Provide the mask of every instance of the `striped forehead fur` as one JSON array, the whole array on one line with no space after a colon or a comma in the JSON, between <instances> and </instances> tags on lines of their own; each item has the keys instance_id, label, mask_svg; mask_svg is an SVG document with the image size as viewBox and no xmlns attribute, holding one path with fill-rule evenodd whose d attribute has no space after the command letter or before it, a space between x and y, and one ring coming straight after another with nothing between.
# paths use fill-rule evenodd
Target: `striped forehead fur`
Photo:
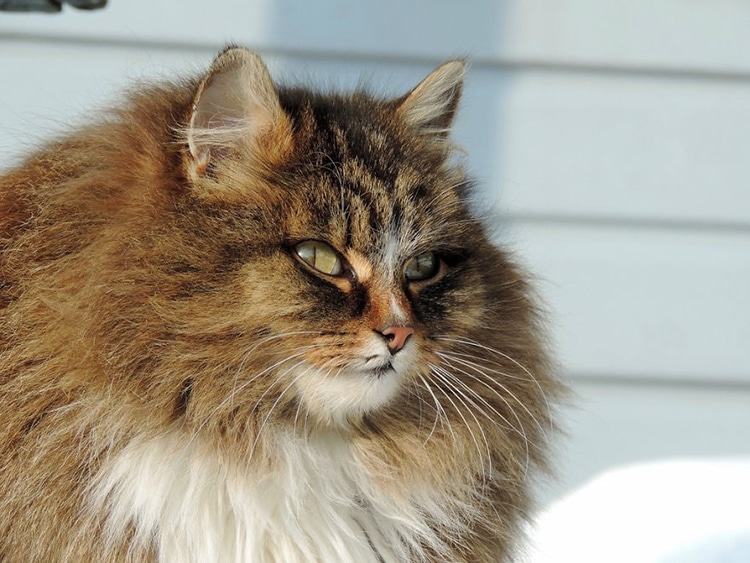
<instances>
[{"instance_id":1,"label":"striped forehead fur","mask_svg":"<svg viewBox=\"0 0 750 563\"><path fill-rule=\"evenodd\" d=\"M333 98L293 89L288 100L283 89L280 94L283 106L289 111L296 130L303 132L300 149L313 165L319 188L330 192L329 198L321 198L316 214L322 218L336 211L336 222L343 218L348 224L346 240L360 247L371 244L373 234L397 234L400 242L409 242L412 246L404 249L405 253L416 252L419 242L440 243L440 233L456 218L451 215L466 204L469 183L460 168L450 166L450 158L443 143L434 148L418 135L405 133L388 111L388 105L360 94L347 98ZM418 224L421 229L419 233L412 231ZM337 196L341 205L335 206Z\"/></svg>"}]
</instances>

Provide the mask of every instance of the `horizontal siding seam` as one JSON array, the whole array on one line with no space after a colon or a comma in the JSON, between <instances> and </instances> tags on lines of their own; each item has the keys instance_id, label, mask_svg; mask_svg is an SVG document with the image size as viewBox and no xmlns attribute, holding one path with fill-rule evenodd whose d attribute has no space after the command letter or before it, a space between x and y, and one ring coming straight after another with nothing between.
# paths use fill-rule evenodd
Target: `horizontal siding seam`
<instances>
[{"instance_id":1,"label":"horizontal siding seam","mask_svg":"<svg viewBox=\"0 0 750 563\"><path fill-rule=\"evenodd\" d=\"M750 82L750 72L724 70L715 68L686 68L664 65L640 65L587 63L578 61L533 59L520 57L493 57L479 56L473 57L468 55L471 66L482 69L535 70L534 71L642 77L681 80L701 80L719 82ZM17 32L5 30L0 25L0 42L17 42L58 45L96 45L101 47L145 49L172 51L203 51L212 53L223 47L226 42L161 40L150 38L133 39L98 36L84 36L75 34L36 32ZM398 54L386 51L301 49L270 46L241 41L243 45L267 56L281 56L322 60L337 60L371 62L376 61L387 64L406 65L416 64L434 66L448 58L465 56L467 53L455 52L432 55L410 54Z\"/></svg>"},{"instance_id":2,"label":"horizontal siding seam","mask_svg":"<svg viewBox=\"0 0 750 563\"><path fill-rule=\"evenodd\" d=\"M750 381L723 379L717 379L707 376L705 378L677 376L673 377L657 376L614 374L601 375L577 371L568 371L564 378L573 385L580 384L603 386L610 386L651 389L673 389L738 392L750 394Z\"/></svg>"},{"instance_id":3,"label":"horizontal siding seam","mask_svg":"<svg viewBox=\"0 0 750 563\"><path fill-rule=\"evenodd\" d=\"M631 229L644 231L706 233L724 234L742 236L750 236L750 214L747 223L732 221L706 221L651 217L636 217L604 215L579 215L564 213L534 213L516 212L512 211L494 213L490 218L494 223L513 227L529 225L544 225L576 228L580 227L609 229Z\"/></svg>"}]
</instances>

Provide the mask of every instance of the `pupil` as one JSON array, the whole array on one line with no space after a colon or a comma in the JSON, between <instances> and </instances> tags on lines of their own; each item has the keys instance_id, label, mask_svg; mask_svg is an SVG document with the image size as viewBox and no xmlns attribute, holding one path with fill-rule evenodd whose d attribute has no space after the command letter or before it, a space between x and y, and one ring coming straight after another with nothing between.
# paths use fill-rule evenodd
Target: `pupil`
<instances>
[{"instance_id":1,"label":"pupil","mask_svg":"<svg viewBox=\"0 0 750 563\"><path fill-rule=\"evenodd\" d=\"M435 258L433 253L426 253L421 255L420 255L413 258L409 268L407 268L407 276L411 279L418 280L425 279L431 276L435 268Z\"/></svg>"},{"instance_id":2,"label":"pupil","mask_svg":"<svg viewBox=\"0 0 750 563\"><path fill-rule=\"evenodd\" d=\"M429 256L420 256L417 260L417 264L418 270L420 274L425 272L429 270L431 266L431 261Z\"/></svg>"}]
</instances>

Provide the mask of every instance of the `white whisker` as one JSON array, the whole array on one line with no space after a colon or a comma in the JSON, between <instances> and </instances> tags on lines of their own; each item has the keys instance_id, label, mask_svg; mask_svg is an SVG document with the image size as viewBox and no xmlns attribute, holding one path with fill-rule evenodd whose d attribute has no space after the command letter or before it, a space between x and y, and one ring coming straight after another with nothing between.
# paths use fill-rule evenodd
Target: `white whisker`
<instances>
[{"instance_id":1,"label":"white whisker","mask_svg":"<svg viewBox=\"0 0 750 563\"><path fill-rule=\"evenodd\" d=\"M508 409L517 422L518 426L513 425L506 417L486 401L482 396L478 394L464 383L459 377L452 375L456 380L459 383L474 395L493 412L511 429L516 432L522 437L525 450L525 458L524 475L528 472L530 457L529 445L537 446L529 439L522 421L509 401L500 393L474 374L469 373L453 365L446 357L439 353L444 362L452 368L456 370L461 374L482 385L490 391L508 407ZM496 384L509 394L523 407L525 407L516 397L501 384L489 378L491 382ZM486 413L480 410L485 417L492 419ZM536 422L536 418L530 413L531 419ZM488 377L486 374L482 373L483 377Z\"/></svg>"},{"instance_id":2,"label":"white whisker","mask_svg":"<svg viewBox=\"0 0 750 563\"><path fill-rule=\"evenodd\" d=\"M473 374L453 364L449 355L441 352L437 353L450 368L455 370L488 389L494 395L504 402L509 409L514 415L521 428L516 428L503 414L498 411L482 397L478 394L459 378L453 375L459 383L469 391L474 394L504 422L510 428L518 432L526 439L526 435L523 431L523 426L521 421L515 413L513 408L505 397L487 383ZM507 391L504 386L489 378L490 382L499 385L503 390ZM487 377L486 374L480 372L483 376ZM480 369L474 368L478 371Z\"/></svg>"},{"instance_id":3,"label":"white whisker","mask_svg":"<svg viewBox=\"0 0 750 563\"><path fill-rule=\"evenodd\" d=\"M420 374L418 376L425 388L433 399L434 403L435 403L436 417L430 432L423 445L427 443L434 433L438 420L444 428L446 424L454 442L456 444L456 437L449 420L448 416L440 402L433 391L428 381Z\"/></svg>"},{"instance_id":4,"label":"white whisker","mask_svg":"<svg viewBox=\"0 0 750 563\"><path fill-rule=\"evenodd\" d=\"M475 421L484 443L487 454L486 464L482 463L483 476L486 480L487 472L492 475L492 456L491 449L482 425L479 421L474 413L475 410L479 412L489 420L494 423L493 419L489 416L468 396L452 382L461 383L465 387L473 394L475 393L467 387L456 377L442 367L429 364L432 370L432 373L453 390L457 399L465 406L467 411ZM463 420L478 449L478 453L481 461L483 459L479 446L468 422L459 409L459 414ZM470 405L474 407L470 409Z\"/></svg>"},{"instance_id":5,"label":"white whisker","mask_svg":"<svg viewBox=\"0 0 750 563\"><path fill-rule=\"evenodd\" d=\"M303 356L307 350L323 346L319 344L310 345L297 348L294 354L281 359L257 373L237 387L237 379L244 369L250 355L262 345L267 343L287 336L303 334L320 334L315 332L306 331L304 332L285 333L266 338L257 343L244 355L233 379L233 384L231 392L215 407L210 412L196 430L192 432L191 441L196 438L203 428L210 422L214 415L228 404L232 405L234 400L235 396L248 387L260 378L272 372L285 363L296 359ZM252 410L255 410L262 399L275 384L275 381L263 394Z\"/></svg>"},{"instance_id":6,"label":"white whisker","mask_svg":"<svg viewBox=\"0 0 750 563\"><path fill-rule=\"evenodd\" d=\"M533 373L519 362L509 355L498 350L487 346L473 340L464 338L454 338L446 336L436 336L435 340L445 341L461 345L468 346L480 349L509 361L520 369L538 389L540 396L544 402L549 422L549 434L540 428L545 436L552 436L555 430L552 421L552 409L545 391L538 379ZM524 379L519 376L493 370L496 373L510 379ZM536 424L540 426L538 420L532 416L535 420ZM499 366L503 365L496 362L492 362ZM477 356L469 356L475 359ZM488 378L494 381L496 379ZM453 350L451 353L456 354Z\"/></svg>"},{"instance_id":7,"label":"white whisker","mask_svg":"<svg viewBox=\"0 0 750 563\"><path fill-rule=\"evenodd\" d=\"M444 352L438 352L439 356L456 370L486 387L504 401L514 415L521 426L523 425L514 410L503 395L496 390L491 388L490 384L497 386L501 391L509 396L527 413L544 437L548 435L537 418L523 402L505 385L484 371L483 366L473 362L456 357L451 354ZM506 373L496 370L490 370L496 375L507 377ZM459 364L474 371L473 374L455 365L455 363ZM482 376L481 380L478 376Z\"/></svg>"},{"instance_id":8,"label":"white whisker","mask_svg":"<svg viewBox=\"0 0 750 563\"><path fill-rule=\"evenodd\" d=\"M273 412L289 389L292 388L299 379L307 374L312 368L308 367L291 380L278 396L266 414L260 426L256 432L254 441L248 456L251 460L265 427ZM299 362L292 366L279 375L274 382L274 385L281 380L290 372L305 362ZM258 401L253 409L254 412L263 397L261 397Z\"/></svg>"}]
</instances>

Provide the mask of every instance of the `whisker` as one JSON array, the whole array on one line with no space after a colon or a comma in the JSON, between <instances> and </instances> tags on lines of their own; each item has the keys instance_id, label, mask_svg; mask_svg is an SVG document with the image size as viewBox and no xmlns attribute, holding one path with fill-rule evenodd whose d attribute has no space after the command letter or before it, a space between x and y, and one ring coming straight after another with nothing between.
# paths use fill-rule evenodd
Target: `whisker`
<instances>
[{"instance_id":1,"label":"whisker","mask_svg":"<svg viewBox=\"0 0 750 563\"><path fill-rule=\"evenodd\" d=\"M527 368L512 357L498 350L470 339L460 338L456 338L445 336L436 336L435 339L472 347L480 349L500 357L512 363L524 372L532 383L536 386L545 405L545 409L548 415L549 425L549 433L542 431L545 436L552 436L555 431L552 414L552 409L548 399L547 394L536 376ZM497 372L506 377L512 379L524 379L517 376L501 372ZM475 355L470 357L476 358Z\"/></svg>"},{"instance_id":2,"label":"whisker","mask_svg":"<svg viewBox=\"0 0 750 563\"><path fill-rule=\"evenodd\" d=\"M436 417L433 421L431 430L428 436L428 441L434 432L437 422L438 413L435 407L427 402L427 401L417 389L417 386L414 381L411 381L411 385L406 385L405 391L417 401L418 415L419 425L420 423L420 430L423 426L422 424L425 418L424 406L426 405L436 412ZM423 445L427 443L426 440Z\"/></svg>"},{"instance_id":3,"label":"whisker","mask_svg":"<svg viewBox=\"0 0 750 563\"><path fill-rule=\"evenodd\" d=\"M295 412L294 421L293 425L294 435L297 435L297 431L300 414L305 401L304 400L304 390L298 398L297 408ZM306 423L309 410L307 406L305 406L305 425L303 428L303 435L307 436L307 427Z\"/></svg>"},{"instance_id":4,"label":"whisker","mask_svg":"<svg viewBox=\"0 0 750 563\"><path fill-rule=\"evenodd\" d=\"M538 419L518 397L506 386L495 378L486 373L483 369L481 365L455 357L448 353L444 352L436 352L440 357L454 369L486 387L494 393L505 402L520 424L522 424L514 410L503 395L491 387L490 383L498 387L502 391L513 399L528 414L543 436L547 437L547 434ZM455 365L454 362L473 370L473 374ZM506 376L504 372L492 370L495 375Z\"/></svg>"},{"instance_id":5,"label":"whisker","mask_svg":"<svg viewBox=\"0 0 750 563\"><path fill-rule=\"evenodd\" d=\"M283 390L276 399L266 414L260 426L256 432L255 438L247 458L251 460L263 431L274 410L276 408L287 391L293 387L300 378L306 375L313 368L310 366L297 375ZM294 365L278 376L274 382L274 385L285 377L288 373L305 362L299 362ZM261 397L256 404L253 410L255 410L262 399Z\"/></svg>"},{"instance_id":6,"label":"whisker","mask_svg":"<svg viewBox=\"0 0 750 563\"><path fill-rule=\"evenodd\" d=\"M311 345L303 347L297 349L296 353L285 357L260 371L244 382L238 387L236 383L237 378L241 372L240 370L247 364L246 359L241 364L235 376L231 392L209 413L198 427L192 434L191 441L196 437L205 426L209 423L213 416L228 404L233 404L234 397L253 383L260 378L276 369L285 363L296 359L304 355L307 350L321 345ZM275 383L265 391L252 410L254 410L262 399L268 393ZM252 350L257 349L258 345L255 345ZM273 339L268 339L268 341L275 340ZM247 358L247 353L244 357Z\"/></svg>"},{"instance_id":7,"label":"whisker","mask_svg":"<svg viewBox=\"0 0 750 563\"><path fill-rule=\"evenodd\" d=\"M463 421L465 426L475 445L483 468L483 476L486 480L486 463L491 466L491 454L489 444L478 420L465 401L462 397L463 393L452 385L448 379L444 376L445 370L429 362L428 365L431 369L431 373L450 388L458 392L454 395L459 402L464 406L474 419L482 435L485 447L487 450L488 458L485 462L481 449L482 449L471 426L462 411L454 401L449 393L444 393L447 398Z\"/></svg>"},{"instance_id":8,"label":"whisker","mask_svg":"<svg viewBox=\"0 0 750 563\"><path fill-rule=\"evenodd\" d=\"M457 439L450 422L450 421L444 408L438 400L429 383L421 374L418 374L419 379L421 380L425 388L431 396L435 404L436 417L430 433L425 441L423 445L427 443L434 433L438 420L444 428L446 424L455 444Z\"/></svg>"},{"instance_id":9,"label":"whisker","mask_svg":"<svg viewBox=\"0 0 750 563\"><path fill-rule=\"evenodd\" d=\"M511 356L499 350L469 339L438 337L438 339L442 339L461 344L481 349L501 357L511 362L524 372L535 384L542 395L547 395L535 375L526 367ZM522 379L517 376L505 375L507 376Z\"/></svg>"},{"instance_id":10,"label":"whisker","mask_svg":"<svg viewBox=\"0 0 750 563\"><path fill-rule=\"evenodd\" d=\"M442 359L453 369L482 385L490 391L506 405L518 424L518 426L513 425L509 420L485 399L470 387L458 377L452 374L450 376L475 396L502 420L511 429L516 432L522 437L525 450L525 460L524 475L528 472L530 457L529 445L537 447L528 437L526 430L522 421L509 401L500 393L478 377L452 365L452 364L444 358ZM494 421L487 413L480 409L481 413L489 419ZM513 398L523 406L514 395L510 393ZM530 414L531 418L536 421L535 417ZM504 386L500 385L505 390Z\"/></svg>"},{"instance_id":11,"label":"whisker","mask_svg":"<svg viewBox=\"0 0 750 563\"><path fill-rule=\"evenodd\" d=\"M439 352L438 356L452 369L456 370L461 374L466 376L480 384L486 388L506 404L511 411L514 410L505 397L487 383L473 374L468 372L453 364L449 355ZM470 392L475 395L502 420L507 424L509 428L521 433L525 438L525 433L517 428L500 412L485 399L478 394L459 378L451 374L464 387ZM490 381L499 385L505 391L505 387L490 378ZM516 416L517 421L522 428L523 425L519 418Z\"/></svg>"},{"instance_id":12,"label":"whisker","mask_svg":"<svg viewBox=\"0 0 750 563\"><path fill-rule=\"evenodd\" d=\"M254 344L244 355L235 373L233 381L235 385L238 377L243 371L245 366L252 355L259 347L272 341L300 335L313 334L319 335L320 331L294 331L296 332L291 332L276 334L262 339ZM319 345L312 345L302 348L297 348L296 351L303 349L307 349L315 347ZM232 398L235 395L233 387Z\"/></svg>"}]
</instances>

